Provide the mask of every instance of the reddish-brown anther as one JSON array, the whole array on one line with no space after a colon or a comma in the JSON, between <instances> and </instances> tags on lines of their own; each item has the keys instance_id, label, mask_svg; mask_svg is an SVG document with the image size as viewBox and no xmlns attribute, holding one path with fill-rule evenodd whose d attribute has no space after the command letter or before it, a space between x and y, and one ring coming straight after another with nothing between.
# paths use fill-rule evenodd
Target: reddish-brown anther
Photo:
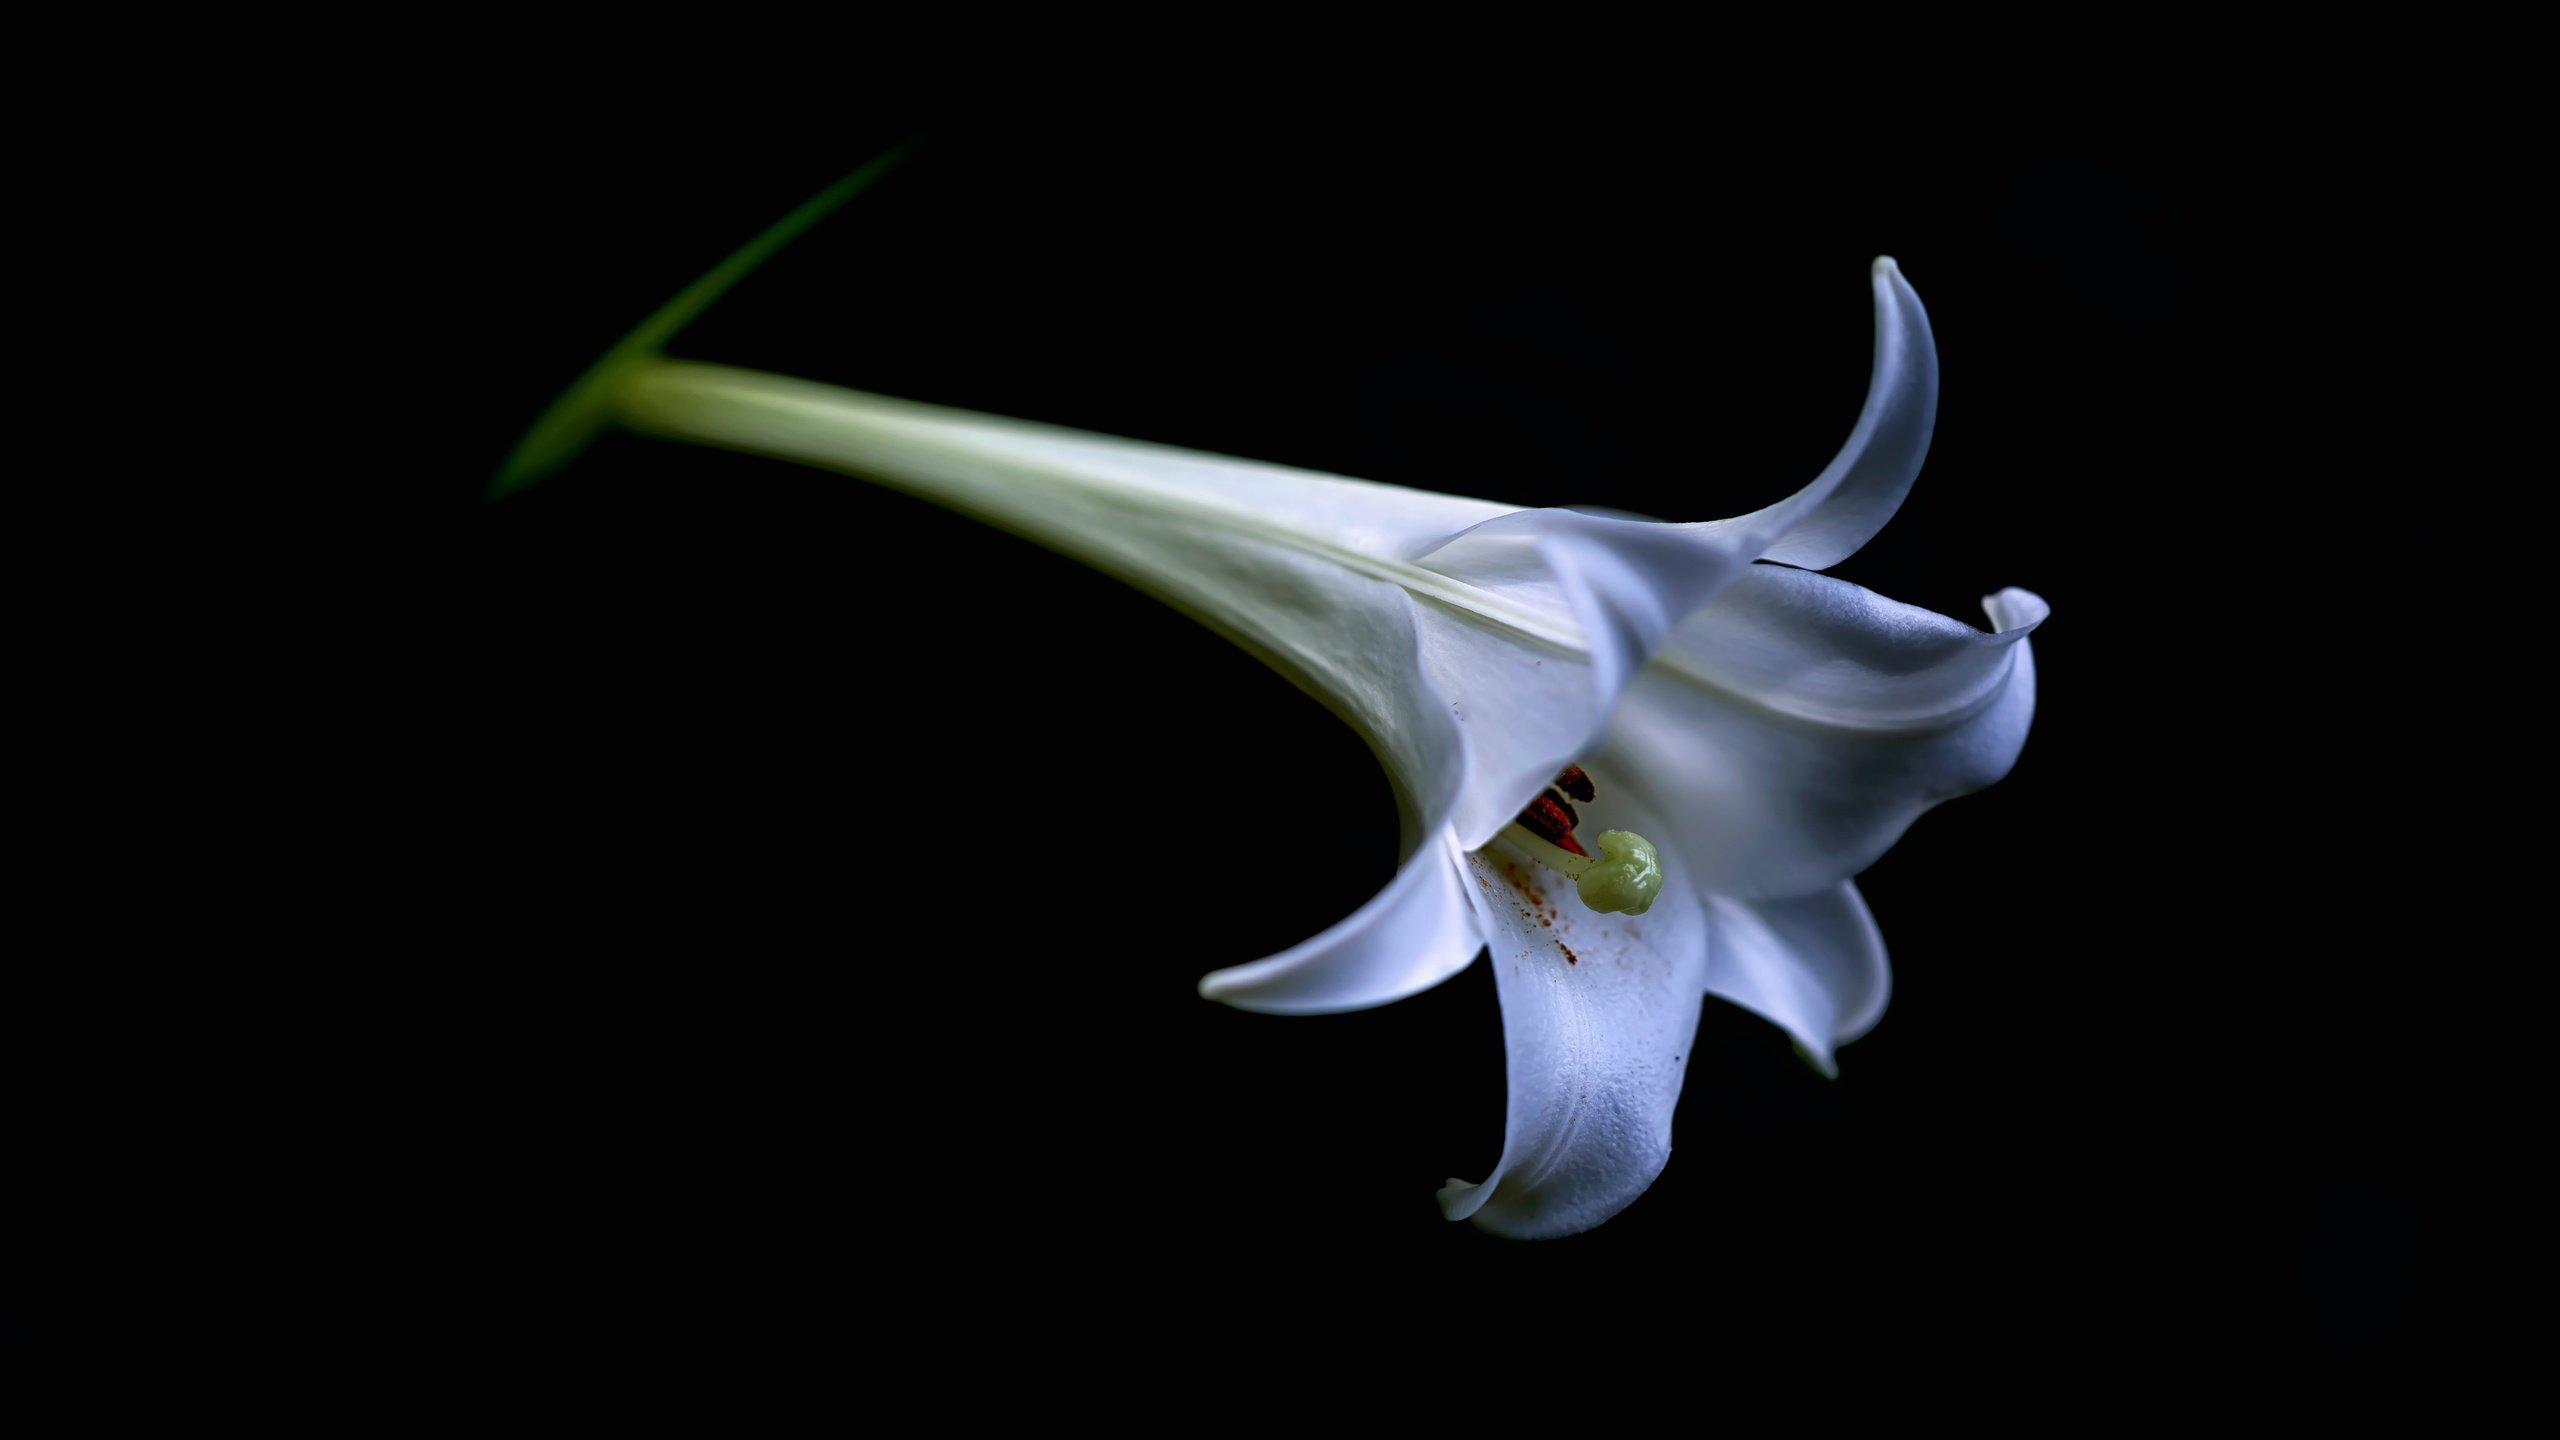
<instances>
[{"instance_id":1,"label":"reddish-brown anther","mask_svg":"<svg viewBox=\"0 0 2560 1440\"><path fill-rule=\"evenodd\" d=\"M1531 801L1518 817L1518 823L1541 839L1574 855L1588 855L1571 833L1579 818L1568 804L1552 794L1543 794Z\"/></svg>"},{"instance_id":2,"label":"reddish-brown anther","mask_svg":"<svg viewBox=\"0 0 2560 1440\"><path fill-rule=\"evenodd\" d=\"M1587 803L1594 799L1595 791L1591 781L1578 765L1568 764L1554 782L1555 787L1573 799Z\"/></svg>"}]
</instances>

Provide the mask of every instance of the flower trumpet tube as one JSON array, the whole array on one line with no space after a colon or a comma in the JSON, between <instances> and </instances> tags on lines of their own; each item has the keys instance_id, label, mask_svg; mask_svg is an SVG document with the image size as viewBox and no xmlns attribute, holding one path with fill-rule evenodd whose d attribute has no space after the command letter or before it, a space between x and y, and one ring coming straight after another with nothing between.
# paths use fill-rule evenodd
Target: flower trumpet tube
<instances>
[{"instance_id":1,"label":"flower trumpet tube","mask_svg":"<svg viewBox=\"0 0 2560 1440\"><path fill-rule=\"evenodd\" d=\"M1894 515L1920 467L1934 423L1938 376L1928 317L1891 258L1872 266L1876 348L1867 398L1838 456L1792 496L1741 517L1678 524L1564 509L1522 509L633 352L598 370L581 404L642 433L822 466L913 493L1095 566L1179 608L1253 653L1357 729L1391 777L1404 830L1398 872L1380 893L1332 927L1281 953L1204 976L1201 995L1243 1009L1306 1016L1382 1005L1433 986L1489 954L1501 1004L1510 1084L1504 1150L1491 1175L1442 1189L1444 1212L1506 1237L1559 1237L1597 1226L1640 1196L1666 1163L1684 1066L1706 996L1742 1005L1784 1028L1819 1069L1882 1015L1890 986L1884 945L1853 883L1929 806L1998 781L2020 753L2035 705L2030 633L2048 613L2036 595L2010 588L1986 598L1987 630L1901 604L1817 572L1856 551Z\"/></svg>"}]
</instances>

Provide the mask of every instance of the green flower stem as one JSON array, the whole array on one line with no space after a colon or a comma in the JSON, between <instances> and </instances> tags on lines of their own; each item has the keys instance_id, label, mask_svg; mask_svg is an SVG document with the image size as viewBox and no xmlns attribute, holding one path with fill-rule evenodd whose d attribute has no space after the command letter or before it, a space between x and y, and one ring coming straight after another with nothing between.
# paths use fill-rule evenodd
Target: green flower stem
<instances>
[{"instance_id":1,"label":"green flower stem","mask_svg":"<svg viewBox=\"0 0 2560 1440\"><path fill-rule=\"evenodd\" d=\"M646 319L607 352L542 413L501 466L488 493L492 501L521 491L564 466L616 420L621 391L636 373L664 359L664 347L727 290L795 238L895 168L923 142L919 139L889 151L828 187L751 240Z\"/></svg>"}]
</instances>

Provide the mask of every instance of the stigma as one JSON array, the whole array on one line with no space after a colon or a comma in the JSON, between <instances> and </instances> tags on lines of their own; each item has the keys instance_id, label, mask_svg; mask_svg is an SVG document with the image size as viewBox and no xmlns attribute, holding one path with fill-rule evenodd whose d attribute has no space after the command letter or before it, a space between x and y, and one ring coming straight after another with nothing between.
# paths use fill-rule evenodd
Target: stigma
<instances>
[{"instance_id":1,"label":"stigma","mask_svg":"<svg viewBox=\"0 0 2560 1440\"><path fill-rule=\"evenodd\" d=\"M1602 853L1595 859L1574 833L1580 817L1571 801L1593 801L1597 792L1585 771L1569 764L1548 789L1531 801L1501 835L1536 861L1573 878L1583 904L1598 912L1640 915L1647 911L1662 889L1663 879L1657 848L1635 831L1602 830L1592 839Z\"/></svg>"}]
</instances>

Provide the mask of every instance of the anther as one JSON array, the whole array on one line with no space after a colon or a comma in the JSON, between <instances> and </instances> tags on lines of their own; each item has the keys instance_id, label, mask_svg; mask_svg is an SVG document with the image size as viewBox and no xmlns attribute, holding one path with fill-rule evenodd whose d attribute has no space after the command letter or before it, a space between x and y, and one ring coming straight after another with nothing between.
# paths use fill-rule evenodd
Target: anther
<instances>
[{"instance_id":1,"label":"anther","mask_svg":"<svg viewBox=\"0 0 2560 1440\"><path fill-rule=\"evenodd\" d=\"M1519 825L1548 843L1575 855L1589 854L1571 833L1580 818L1566 802L1550 794L1540 794L1519 813Z\"/></svg>"}]
</instances>

